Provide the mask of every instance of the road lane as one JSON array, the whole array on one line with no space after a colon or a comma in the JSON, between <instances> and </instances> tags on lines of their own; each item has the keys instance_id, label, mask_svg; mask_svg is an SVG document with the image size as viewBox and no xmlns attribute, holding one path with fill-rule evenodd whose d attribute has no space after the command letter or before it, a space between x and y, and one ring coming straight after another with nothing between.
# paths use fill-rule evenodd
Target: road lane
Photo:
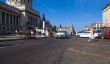
<instances>
[{"instance_id":1,"label":"road lane","mask_svg":"<svg viewBox=\"0 0 110 64\"><path fill-rule=\"evenodd\" d=\"M109 55L110 51L110 45L109 40L103 40L97 39L91 42L88 42L86 38L79 38L75 40L70 48L67 49L67 52L66 50L64 54L63 57L64 55L62 62L59 64L109 64L110 62L110 53Z\"/></svg>"},{"instance_id":2,"label":"road lane","mask_svg":"<svg viewBox=\"0 0 110 64\"><path fill-rule=\"evenodd\" d=\"M12 43L16 42L17 43L25 43L17 46L14 46L3 48L0 49L0 64L58 64L61 60L64 52L67 47L69 47L72 42L73 39L59 39L49 38L50 39L45 38L47 39L37 40L30 40L14 41L9 41Z\"/></svg>"}]
</instances>

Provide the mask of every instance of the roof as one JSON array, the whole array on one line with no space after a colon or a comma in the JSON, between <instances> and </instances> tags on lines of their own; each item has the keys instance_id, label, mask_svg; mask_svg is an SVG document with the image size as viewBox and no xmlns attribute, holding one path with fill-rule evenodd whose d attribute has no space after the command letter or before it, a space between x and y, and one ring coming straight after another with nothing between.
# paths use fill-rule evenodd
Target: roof
<instances>
[{"instance_id":1,"label":"roof","mask_svg":"<svg viewBox=\"0 0 110 64\"><path fill-rule=\"evenodd\" d=\"M9 5L2 2L0 2L0 9L1 9L11 12L15 13L20 14L20 10L14 7Z\"/></svg>"},{"instance_id":2,"label":"roof","mask_svg":"<svg viewBox=\"0 0 110 64\"><path fill-rule=\"evenodd\" d=\"M102 10L106 9L110 4L109 2Z\"/></svg>"}]
</instances>

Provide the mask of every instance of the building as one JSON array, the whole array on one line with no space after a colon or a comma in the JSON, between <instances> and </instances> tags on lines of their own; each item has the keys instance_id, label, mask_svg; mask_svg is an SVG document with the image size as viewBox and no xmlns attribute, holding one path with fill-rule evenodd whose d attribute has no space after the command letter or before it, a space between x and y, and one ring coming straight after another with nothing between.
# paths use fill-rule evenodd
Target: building
<instances>
[{"instance_id":1,"label":"building","mask_svg":"<svg viewBox=\"0 0 110 64\"><path fill-rule=\"evenodd\" d=\"M92 25L88 25L82 30L85 32L89 32L91 27L95 30L101 30L103 28L103 24L101 23L95 22L97 23L93 23Z\"/></svg>"},{"instance_id":2,"label":"building","mask_svg":"<svg viewBox=\"0 0 110 64\"><path fill-rule=\"evenodd\" d=\"M110 27L110 3L109 3L104 7L103 12L103 26L106 27Z\"/></svg>"},{"instance_id":3,"label":"building","mask_svg":"<svg viewBox=\"0 0 110 64\"><path fill-rule=\"evenodd\" d=\"M65 27L61 26L60 27L56 27L56 30L57 32L62 31L67 31L69 35L74 35L75 34L75 30L74 30L73 26L69 26Z\"/></svg>"},{"instance_id":4,"label":"building","mask_svg":"<svg viewBox=\"0 0 110 64\"><path fill-rule=\"evenodd\" d=\"M26 30L26 26L27 27L31 26L41 28L41 26L38 26L41 22L42 23L41 21L43 20L40 18L40 13L37 11L33 9L32 8L32 0L6 0L6 3L9 5L19 9L21 12L20 24L22 28L22 30ZM37 24L38 24L38 25L37 25Z\"/></svg>"},{"instance_id":5,"label":"building","mask_svg":"<svg viewBox=\"0 0 110 64\"><path fill-rule=\"evenodd\" d=\"M1 31L0 32L1 34L5 32L9 33L18 32L25 32L28 27L34 27L37 29L35 30L40 30L41 33L43 33L45 26L43 25L47 22L45 21L41 18L40 13L32 8L32 0L6 0L6 4L1 2L0 3L0 17L3 19L0 19L2 25L0 25L1 28L0 29Z\"/></svg>"},{"instance_id":6,"label":"building","mask_svg":"<svg viewBox=\"0 0 110 64\"><path fill-rule=\"evenodd\" d=\"M94 29L98 29L99 30L103 28L103 24L101 23L96 23L98 22L94 23L91 25Z\"/></svg>"},{"instance_id":7,"label":"building","mask_svg":"<svg viewBox=\"0 0 110 64\"><path fill-rule=\"evenodd\" d=\"M16 30L20 30L21 26L20 25L20 18L21 14L20 10L14 7L10 6L7 4L0 2L0 34L6 34L15 32Z\"/></svg>"}]
</instances>

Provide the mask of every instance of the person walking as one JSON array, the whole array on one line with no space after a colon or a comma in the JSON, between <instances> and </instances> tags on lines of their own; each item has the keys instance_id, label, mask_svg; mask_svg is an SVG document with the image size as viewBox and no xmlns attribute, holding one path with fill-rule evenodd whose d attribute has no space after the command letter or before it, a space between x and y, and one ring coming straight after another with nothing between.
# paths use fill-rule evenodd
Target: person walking
<instances>
[{"instance_id":1,"label":"person walking","mask_svg":"<svg viewBox=\"0 0 110 64\"><path fill-rule=\"evenodd\" d=\"M90 41L94 39L95 38L94 35L94 31L92 27L90 27L90 29L89 40L87 41Z\"/></svg>"}]
</instances>

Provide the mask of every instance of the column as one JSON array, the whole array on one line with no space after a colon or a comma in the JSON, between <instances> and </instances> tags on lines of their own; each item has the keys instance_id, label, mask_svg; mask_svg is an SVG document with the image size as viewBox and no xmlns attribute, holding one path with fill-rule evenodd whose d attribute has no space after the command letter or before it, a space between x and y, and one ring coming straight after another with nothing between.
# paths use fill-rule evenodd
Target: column
<instances>
[{"instance_id":1,"label":"column","mask_svg":"<svg viewBox=\"0 0 110 64\"><path fill-rule=\"evenodd\" d=\"M20 26L20 16L18 16L18 26Z\"/></svg>"},{"instance_id":2,"label":"column","mask_svg":"<svg viewBox=\"0 0 110 64\"><path fill-rule=\"evenodd\" d=\"M9 15L9 25L12 25L10 24L11 18L9 13Z\"/></svg>"},{"instance_id":3,"label":"column","mask_svg":"<svg viewBox=\"0 0 110 64\"><path fill-rule=\"evenodd\" d=\"M9 25L9 14L7 12L6 17L6 25Z\"/></svg>"},{"instance_id":4,"label":"column","mask_svg":"<svg viewBox=\"0 0 110 64\"><path fill-rule=\"evenodd\" d=\"M14 24L14 15L12 15L12 27Z\"/></svg>"},{"instance_id":5,"label":"column","mask_svg":"<svg viewBox=\"0 0 110 64\"><path fill-rule=\"evenodd\" d=\"M0 10L0 24L2 24L2 12Z\"/></svg>"},{"instance_id":6,"label":"column","mask_svg":"<svg viewBox=\"0 0 110 64\"><path fill-rule=\"evenodd\" d=\"M17 19L15 14L14 17L14 25L17 26Z\"/></svg>"},{"instance_id":7,"label":"column","mask_svg":"<svg viewBox=\"0 0 110 64\"><path fill-rule=\"evenodd\" d=\"M4 23L6 26L7 22L7 13L5 11L5 20L4 18L5 21Z\"/></svg>"},{"instance_id":8,"label":"column","mask_svg":"<svg viewBox=\"0 0 110 64\"><path fill-rule=\"evenodd\" d=\"M18 26L18 16L16 16L16 26Z\"/></svg>"},{"instance_id":9,"label":"column","mask_svg":"<svg viewBox=\"0 0 110 64\"><path fill-rule=\"evenodd\" d=\"M12 14L10 14L10 24L12 27Z\"/></svg>"},{"instance_id":10,"label":"column","mask_svg":"<svg viewBox=\"0 0 110 64\"><path fill-rule=\"evenodd\" d=\"M2 12L0 10L0 23L1 25L2 23ZM0 33L1 34L2 33L1 26L0 24Z\"/></svg>"},{"instance_id":11,"label":"column","mask_svg":"<svg viewBox=\"0 0 110 64\"><path fill-rule=\"evenodd\" d=\"M38 27L38 21L37 23L38 20L36 18L36 27Z\"/></svg>"}]
</instances>

